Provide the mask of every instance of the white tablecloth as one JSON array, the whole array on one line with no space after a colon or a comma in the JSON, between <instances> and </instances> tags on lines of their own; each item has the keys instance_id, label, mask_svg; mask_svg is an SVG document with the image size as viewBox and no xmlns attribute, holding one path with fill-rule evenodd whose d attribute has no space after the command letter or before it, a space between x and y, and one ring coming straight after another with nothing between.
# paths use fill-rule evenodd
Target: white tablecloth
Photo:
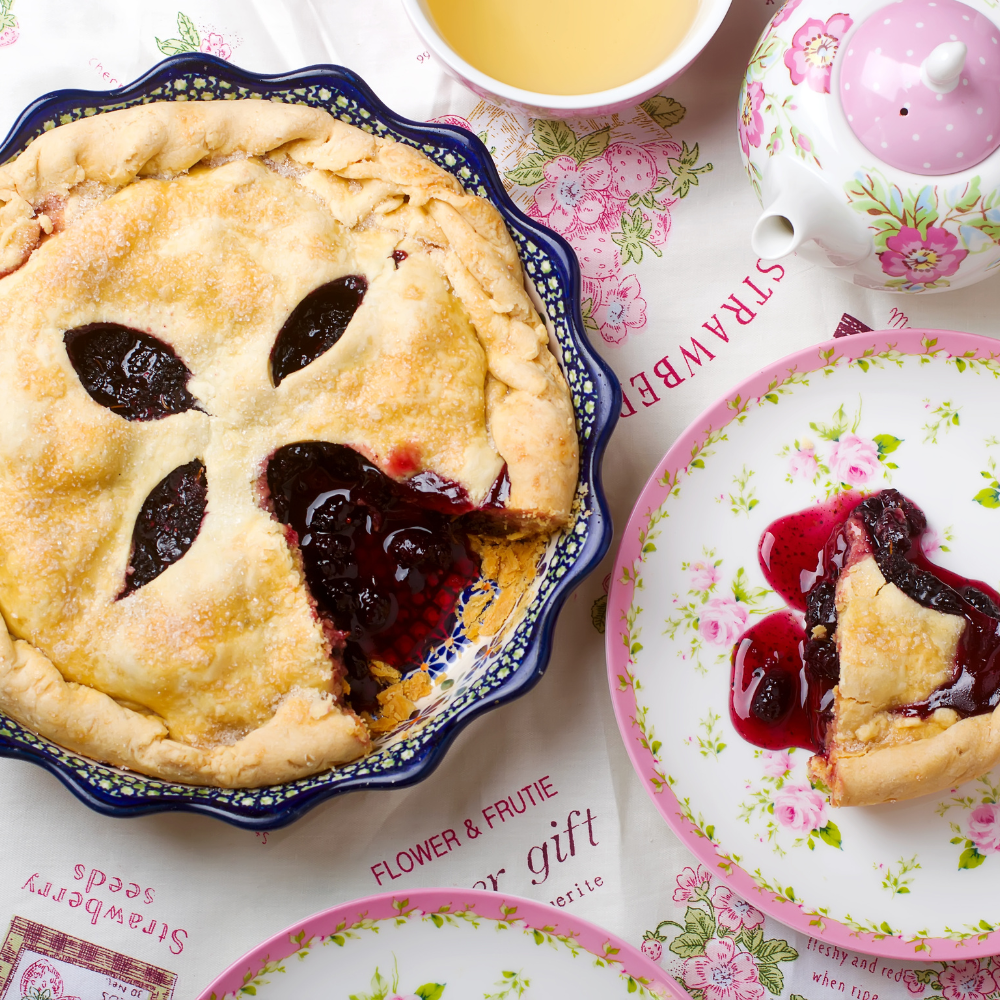
<instances>
[{"instance_id":1,"label":"white tablecloth","mask_svg":"<svg viewBox=\"0 0 1000 1000\"><path fill-rule=\"evenodd\" d=\"M603 596L611 556L569 601L557 627L552 661L543 680L528 696L470 725L432 776L412 789L347 795L320 807L287 829L265 835L241 831L207 818L168 814L127 821L101 817L76 801L54 778L29 764L0 759L0 930L17 914L177 972L176 997L188 1000L243 951L307 913L374 892L430 885L483 886L565 905L638 945L646 931L683 915L698 867L654 809L626 757L609 702L602 636L593 624L593 605ZM846 312L871 328L910 325L995 333L996 280L956 293L905 298L862 290L795 259L768 271L749 250L749 233L758 208L739 162L735 104L745 61L774 6L770 0L736 0L721 30L694 66L651 108L570 124L575 142L606 128L615 185L579 211L602 211L631 248L605 267L610 244L576 239L588 259L594 340L623 383L628 403L605 459L605 483L619 532L649 472L676 436L709 403L748 373L795 349L831 336ZM397 0L184 0L182 26L174 4L109 0L0 0L0 10L17 20L0 34L0 131L36 96L59 87L107 88L128 82L159 60L172 39L192 41L252 71L279 72L315 63L337 62L356 70L391 108L414 119L459 118L483 135L503 174L513 172L512 194L525 209L570 232L575 223L552 198L530 155L567 139L481 101L441 73L409 26ZM766 937L786 940L799 957L782 960L780 994L819 1000L832 991L864 1000L928 993L901 965L834 950L767 920ZM575 838L575 853L544 868L536 851L574 809L591 818L591 836ZM688 176L688 186L672 181L627 231L618 222L622 198L649 189L648 171ZM670 389L652 372L664 356L676 363L694 336L713 354ZM402 874L400 853L450 829L457 833L440 855ZM753 989L707 990L703 1000L760 1000ZM527 788L536 794L521 814L499 807L504 800ZM88 887L103 906L72 906L74 892ZM681 959L664 949L661 963L683 975ZM565 157L550 170L575 171L575 160ZM142 925L128 926L129 907L143 916ZM960 1000L956 989L944 983L946 1000ZM125 905L122 924L107 908ZM728 341L710 332L721 320Z\"/></svg>"}]
</instances>

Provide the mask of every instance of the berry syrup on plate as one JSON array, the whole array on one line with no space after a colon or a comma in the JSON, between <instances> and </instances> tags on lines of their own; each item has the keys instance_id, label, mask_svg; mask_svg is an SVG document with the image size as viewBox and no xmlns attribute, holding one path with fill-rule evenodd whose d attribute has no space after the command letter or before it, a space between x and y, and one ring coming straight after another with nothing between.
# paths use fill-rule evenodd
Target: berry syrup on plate
<instances>
[{"instance_id":1,"label":"berry syrup on plate","mask_svg":"<svg viewBox=\"0 0 1000 1000\"><path fill-rule=\"evenodd\" d=\"M921 606L966 618L966 628L959 643L953 680L924 703L897 708L900 714L926 716L938 708L951 707L963 717L990 711L1000 702L1000 595L986 584L963 577L930 563L919 544L927 522L920 508L893 489L866 497L848 492L821 504L775 520L762 534L758 550L759 564L771 588L783 598L790 608L769 615L747 630L733 649L730 712L734 727L747 742L771 750L794 746L821 752L841 670L835 635L837 626L836 585L841 572L864 556L874 557L884 577Z\"/></svg>"}]
</instances>

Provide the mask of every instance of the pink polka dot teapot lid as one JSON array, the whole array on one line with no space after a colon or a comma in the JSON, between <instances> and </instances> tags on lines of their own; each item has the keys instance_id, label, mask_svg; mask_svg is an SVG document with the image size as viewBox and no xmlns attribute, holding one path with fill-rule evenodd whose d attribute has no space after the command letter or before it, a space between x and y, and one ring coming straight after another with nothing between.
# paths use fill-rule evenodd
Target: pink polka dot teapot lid
<instances>
[{"instance_id":1,"label":"pink polka dot teapot lid","mask_svg":"<svg viewBox=\"0 0 1000 1000\"><path fill-rule=\"evenodd\" d=\"M983 161L1000 146L1000 29L987 15L958 0L898 0L871 13L845 41L839 75L839 95L851 129L868 151L889 166L916 174L941 175L963 171Z\"/></svg>"},{"instance_id":2,"label":"pink polka dot teapot lid","mask_svg":"<svg viewBox=\"0 0 1000 1000\"><path fill-rule=\"evenodd\" d=\"M1000 0L786 0L767 25L749 59L740 92L735 121L745 172L763 209L749 235L752 249L763 260L777 260L793 253L861 287L919 295L959 288L1000 274Z\"/></svg>"}]
</instances>

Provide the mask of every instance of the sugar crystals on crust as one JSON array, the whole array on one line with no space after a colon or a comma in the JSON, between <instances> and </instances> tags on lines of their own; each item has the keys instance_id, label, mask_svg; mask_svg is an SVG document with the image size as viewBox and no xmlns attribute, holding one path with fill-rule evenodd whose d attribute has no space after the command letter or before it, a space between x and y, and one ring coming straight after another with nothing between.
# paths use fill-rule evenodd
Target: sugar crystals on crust
<instances>
[{"instance_id":1,"label":"sugar crystals on crust","mask_svg":"<svg viewBox=\"0 0 1000 1000\"><path fill-rule=\"evenodd\" d=\"M356 758L370 749L369 730L344 702L343 640L321 621L291 530L277 519L263 483L269 457L299 441L348 447L394 481L431 475L454 486L496 530L543 535L567 523L578 472L577 440L571 400L542 324L524 289L517 252L497 211L409 146L363 133L318 110L254 100L151 105L86 118L44 134L0 173L0 391L6 402L0 417L0 605L7 628L0 642L0 709L39 733L88 756L172 780L239 787L283 782ZM280 330L310 293L339 282L358 291L356 309L331 347L278 380L271 357ZM144 349L146 383L174 369L183 375L173 402L163 394L139 417L105 398ZM137 346L105 373L97 364L86 386L70 351L75 338L133 330ZM137 524L158 516L160 539L169 538L159 571L135 588ZM187 491L205 504L193 524L151 511L150 497ZM498 506L490 491L505 476L506 501Z\"/></svg>"}]
</instances>

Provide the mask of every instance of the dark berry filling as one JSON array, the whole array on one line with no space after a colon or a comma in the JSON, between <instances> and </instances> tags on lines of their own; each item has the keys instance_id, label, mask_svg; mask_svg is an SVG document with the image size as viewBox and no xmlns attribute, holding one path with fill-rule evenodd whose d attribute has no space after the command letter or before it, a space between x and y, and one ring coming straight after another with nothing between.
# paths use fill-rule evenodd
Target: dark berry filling
<instances>
[{"instance_id":1,"label":"dark berry filling","mask_svg":"<svg viewBox=\"0 0 1000 1000\"><path fill-rule=\"evenodd\" d=\"M505 463L502 468L500 474L494 482L482 506L486 509L497 510L505 507L510 497L511 487L507 464Z\"/></svg>"},{"instance_id":2,"label":"dark berry filling","mask_svg":"<svg viewBox=\"0 0 1000 1000\"><path fill-rule=\"evenodd\" d=\"M343 659L346 677L351 690L346 700L357 713L366 712L374 716L378 714L379 708L377 697L380 686L369 670L368 662L357 643L347 642L343 652Z\"/></svg>"},{"instance_id":3,"label":"dark berry filling","mask_svg":"<svg viewBox=\"0 0 1000 1000\"><path fill-rule=\"evenodd\" d=\"M132 548L124 586L119 599L126 597L160 575L189 550L199 532L207 507L207 477L204 464L197 459L174 470L151 491L143 504L133 529Z\"/></svg>"},{"instance_id":4,"label":"dark berry filling","mask_svg":"<svg viewBox=\"0 0 1000 1000\"><path fill-rule=\"evenodd\" d=\"M149 334L114 323L96 323L69 330L63 336L69 358L84 388L95 401L130 421L154 420L197 407L197 400L186 390L191 373L169 345Z\"/></svg>"},{"instance_id":5,"label":"dark berry filling","mask_svg":"<svg viewBox=\"0 0 1000 1000\"><path fill-rule=\"evenodd\" d=\"M372 710L375 690L362 665L366 659L378 658L405 672L418 665L422 652L431 644L446 638L460 592L478 576L478 562L455 515L470 508L465 492L455 484L428 473L399 484L354 450L342 445L311 442L283 446L269 460L266 476L275 515L293 531L302 556L310 589L320 614L347 639L345 656L353 708Z\"/></svg>"},{"instance_id":6,"label":"dark berry filling","mask_svg":"<svg viewBox=\"0 0 1000 1000\"><path fill-rule=\"evenodd\" d=\"M768 749L781 749L796 745L817 751L821 743L822 734L816 730L815 720L821 709L824 696L833 685L816 685L809 682L803 665L802 652L805 638L802 627L795 615L786 610L770 614L750 628L733 650L733 677L730 705L731 718L737 731L749 742Z\"/></svg>"},{"instance_id":7,"label":"dark berry filling","mask_svg":"<svg viewBox=\"0 0 1000 1000\"><path fill-rule=\"evenodd\" d=\"M393 260L395 269L398 269L400 264L408 257L408 252L398 249L392 252L391 257Z\"/></svg>"},{"instance_id":8,"label":"dark berry filling","mask_svg":"<svg viewBox=\"0 0 1000 1000\"><path fill-rule=\"evenodd\" d=\"M919 545L927 520L919 508L896 490L885 490L866 498L850 494L775 521L763 533L759 549L760 564L770 585L792 607L805 613L804 629L790 612L776 612L749 629L734 649L731 715L738 732L751 743L770 748L799 746L814 750L821 749L841 668L834 635L837 627L836 582L844 568L871 554L885 578L922 606L965 618L966 625L958 646L954 679L923 703L896 709L900 714L924 717L940 707L952 708L962 717L989 712L1000 702L1000 595L980 581L970 580L930 563ZM778 714L772 688L798 702L802 709Z\"/></svg>"},{"instance_id":9,"label":"dark berry filling","mask_svg":"<svg viewBox=\"0 0 1000 1000\"><path fill-rule=\"evenodd\" d=\"M368 285L366 278L361 275L349 275L324 284L308 294L294 309L279 331L271 356L271 370L273 383L276 387L289 375L306 367L326 352L339 341L364 298Z\"/></svg>"}]
</instances>

